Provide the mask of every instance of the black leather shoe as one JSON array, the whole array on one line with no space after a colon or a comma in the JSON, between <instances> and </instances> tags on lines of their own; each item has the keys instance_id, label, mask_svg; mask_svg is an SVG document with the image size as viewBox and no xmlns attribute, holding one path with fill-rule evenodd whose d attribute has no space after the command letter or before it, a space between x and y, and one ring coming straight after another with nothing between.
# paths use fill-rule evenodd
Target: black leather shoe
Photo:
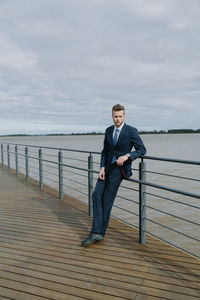
<instances>
[{"instance_id":1,"label":"black leather shoe","mask_svg":"<svg viewBox=\"0 0 200 300\"><path fill-rule=\"evenodd\" d=\"M104 239L104 236L102 234L90 233L89 237L86 239L82 241L81 246L86 247L91 245L95 243Z\"/></svg>"}]
</instances>

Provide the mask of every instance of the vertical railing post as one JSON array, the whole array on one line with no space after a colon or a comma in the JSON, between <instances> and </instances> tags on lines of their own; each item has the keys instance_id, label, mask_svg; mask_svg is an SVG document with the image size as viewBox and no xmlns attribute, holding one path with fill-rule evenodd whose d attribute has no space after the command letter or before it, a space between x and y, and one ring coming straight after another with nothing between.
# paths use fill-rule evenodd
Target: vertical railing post
<instances>
[{"instance_id":1,"label":"vertical railing post","mask_svg":"<svg viewBox=\"0 0 200 300\"><path fill-rule=\"evenodd\" d=\"M1 144L1 161L2 169L4 166L4 161L3 148L3 144Z\"/></svg>"},{"instance_id":2,"label":"vertical railing post","mask_svg":"<svg viewBox=\"0 0 200 300\"><path fill-rule=\"evenodd\" d=\"M62 151L60 150L58 154L58 160L59 166L58 164L59 174L59 199L63 199L63 168L62 164L63 162Z\"/></svg>"},{"instance_id":3,"label":"vertical railing post","mask_svg":"<svg viewBox=\"0 0 200 300\"><path fill-rule=\"evenodd\" d=\"M141 244L145 244L146 242L146 185L141 183L139 185L139 241ZM139 165L139 180L144 181L146 181L146 165L142 160Z\"/></svg>"},{"instance_id":4,"label":"vertical railing post","mask_svg":"<svg viewBox=\"0 0 200 300\"><path fill-rule=\"evenodd\" d=\"M94 215L93 214L93 205L92 200L93 184L93 172L89 170L93 170L93 157L90 152L90 155L88 157L88 170L89 168L88 175L88 211L90 216Z\"/></svg>"},{"instance_id":5,"label":"vertical railing post","mask_svg":"<svg viewBox=\"0 0 200 300\"><path fill-rule=\"evenodd\" d=\"M10 147L8 143L7 148L7 161L8 167L8 171L10 171Z\"/></svg>"},{"instance_id":6,"label":"vertical railing post","mask_svg":"<svg viewBox=\"0 0 200 300\"><path fill-rule=\"evenodd\" d=\"M43 189L43 171L42 156L42 150L40 147L39 152L39 177L40 189Z\"/></svg>"},{"instance_id":7,"label":"vertical railing post","mask_svg":"<svg viewBox=\"0 0 200 300\"><path fill-rule=\"evenodd\" d=\"M25 163L26 177L27 182L29 179L29 167L28 152L28 148L26 145L25 150Z\"/></svg>"},{"instance_id":8,"label":"vertical railing post","mask_svg":"<svg viewBox=\"0 0 200 300\"><path fill-rule=\"evenodd\" d=\"M18 175L18 148L16 144L15 149L15 159L16 171L16 175Z\"/></svg>"}]
</instances>

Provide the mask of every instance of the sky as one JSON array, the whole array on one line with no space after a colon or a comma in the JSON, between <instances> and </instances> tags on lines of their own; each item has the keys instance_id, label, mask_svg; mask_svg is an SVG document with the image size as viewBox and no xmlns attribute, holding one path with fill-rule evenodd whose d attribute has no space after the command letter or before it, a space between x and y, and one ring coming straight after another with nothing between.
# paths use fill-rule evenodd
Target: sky
<instances>
[{"instance_id":1,"label":"sky","mask_svg":"<svg viewBox=\"0 0 200 300\"><path fill-rule=\"evenodd\" d=\"M32 1L22 0L0 0L0 135L9 134L36 134L90 132L104 132L105 128L112 124L111 110L113 105L119 103L125 106L126 114L125 122L141 130L163 130L185 128L200 129L200 4L200 0L36 0Z\"/></svg>"}]
</instances>

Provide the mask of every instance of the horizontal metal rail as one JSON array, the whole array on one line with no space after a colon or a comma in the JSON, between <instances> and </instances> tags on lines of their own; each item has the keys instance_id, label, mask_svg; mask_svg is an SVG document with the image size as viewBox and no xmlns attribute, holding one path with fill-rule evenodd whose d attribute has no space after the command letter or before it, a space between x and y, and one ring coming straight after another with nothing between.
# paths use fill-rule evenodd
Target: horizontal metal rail
<instances>
[{"instance_id":1,"label":"horizontal metal rail","mask_svg":"<svg viewBox=\"0 0 200 300\"><path fill-rule=\"evenodd\" d=\"M137 226L125 220L123 220L124 223L133 227L137 229L139 229L139 226ZM114 218L121 221L121 218L116 216L113 216Z\"/></svg>"},{"instance_id":2,"label":"horizontal metal rail","mask_svg":"<svg viewBox=\"0 0 200 300\"><path fill-rule=\"evenodd\" d=\"M150 195L155 197L169 201L183 205L191 207L191 208L200 209L200 206L195 206L197 205L190 204L183 202L173 199L159 195L148 192L146 192L146 195Z\"/></svg>"},{"instance_id":3,"label":"horizontal metal rail","mask_svg":"<svg viewBox=\"0 0 200 300\"><path fill-rule=\"evenodd\" d=\"M150 221L150 222L162 227L170 230L174 232L184 236L191 239L196 241L200 243L200 240L189 235L181 232L175 229L169 227L165 225L158 222L152 220L148 218L144 218L149 221Z\"/></svg>"},{"instance_id":4,"label":"horizontal metal rail","mask_svg":"<svg viewBox=\"0 0 200 300\"><path fill-rule=\"evenodd\" d=\"M114 203L114 207L126 212L127 212L136 216L139 217L139 214L137 214L131 211L121 207L115 204Z\"/></svg>"},{"instance_id":5,"label":"horizontal metal rail","mask_svg":"<svg viewBox=\"0 0 200 300\"><path fill-rule=\"evenodd\" d=\"M182 179L189 180L193 181L200 182L200 179L193 179L195 178L181 176L169 174L159 172L151 171L146 171L146 173L158 175L161 175L169 177Z\"/></svg>"},{"instance_id":6,"label":"horizontal metal rail","mask_svg":"<svg viewBox=\"0 0 200 300\"><path fill-rule=\"evenodd\" d=\"M66 179L71 182L76 183L77 183L81 186L87 187L87 184L84 184L75 180L68 178L63 176L64 179Z\"/></svg>"},{"instance_id":7,"label":"horizontal metal rail","mask_svg":"<svg viewBox=\"0 0 200 300\"><path fill-rule=\"evenodd\" d=\"M118 195L118 198L128 201L132 203L134 203L138 205L139 203L137 201L130 199L127 198L122 196Z\"/></svg>"},{"instance_id":8,"label":"horizontal metal rail","mask_svg":"<svg viewBox=\"0 0 200 300\"><path fill-rule=\"evenodd\" d=\"M198 258L199 258L199 255L194 254L193 252L189 251L184 248L174 244L174 243L171 242L161 237L156 235L156 234L151 233L153 232L149 232L148 230L145 232L152 236L172 246L189 254Z\"/></svg>"},{"instance_id":9,"label":"horizontal metal rail","mask_svg":"<svg viewBox=\"0 0 200 300\"><path fill-rule=\"evenodd\" d=\"M141 184L143 184L147 186L153 187L159 189L165 190L170 192L179 194L195 198L200 199L200 195L198 194L191 193L184 191L183 191L176 189L160 185L148 182L145 182L143 181L130 178L130 179L127 180L130 181Z\"/></svg>"},{"instance_id":10,"label":"horizontal metal rail","mask_svg":"<svg viewBox=\"0 0 200 300\"><path fill-rule=\"evenodd\" d=\"M171 213L169 213L167 212L156 208L148 205L146 205L146 207L158 212L160 212L164 214L178 219L192 224L195 225L200 226L200 223L197 223L181 217L175 215Z\"/></svg>"},{"instance_id":11,"label":"horizontal metal rail","mask_svg":"<svg viewBox=\"0 0 200 300\"><path fill-rule=\"evenodd\" d=\"M5 142L1 142L4 144L9 145L7 144L12 145L14 145L27 147L32 148L37 148L48 149L60 151L65 151L81 153L90 154L90 153L93 154L101 154L101 152L95 151L80 150L67 148L51 147L38 145L22 144L11 143Z\"/></svg>"},{"instance_id":12,"label":"horizontal metal rail","mask_svg":"<svg viewBox=\"0 0 200 300\"><path fill-rule=\"evenodd\" d=\"M143 157L144 159L155 160L170 162L177 163L189 164L196 165L200 165L200 161L196 161L186 160L179 159L165 158L159 157L149 156L145 156Z\"/></svg>"},{"instance_id":13,"label":"horizontal metal rail","mask_svg":"<svg viewBox=\"0 0 200 300\"><path fill-rule=\"evenodd\" d=\"M100 154L102 153L98 151L80 150L68 148L66 148L50 147L38 145L22 144L20 144L4 142L2 143L8 145L15 145L27 147L38 148L49 149L62 151L66 151L82 153L91 154ZM142 159L156 160L163 161L179 163L189 164L200 165L200 161L183 160L179 159L166 158L150 156L145 155L145 156L142 157Z\"/></svg>"}]
</instances>

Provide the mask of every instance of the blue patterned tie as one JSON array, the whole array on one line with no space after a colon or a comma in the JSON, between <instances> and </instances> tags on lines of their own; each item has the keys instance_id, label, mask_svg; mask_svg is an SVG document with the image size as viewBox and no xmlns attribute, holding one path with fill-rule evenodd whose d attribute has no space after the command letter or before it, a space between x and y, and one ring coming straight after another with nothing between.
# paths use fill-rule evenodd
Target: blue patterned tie
<instances>
[{"instance_id":1,"label":"blue patterned tie","mask_svg":"<svg viewBox=\"0 0 200 300\"><path fill-rule=\"evenodd\" d=\"M113 141L114 147L116 145L118 137L119 129L117 129L116 127L115 132L113 139ZM116 157L114 153L112 160L112 164L115 163L116 159Z\"/></svg>"},{"instance_id":2,"label":"blue patterned tie","mask_svg":"<svg viewBox=\"0 0 200 300\"><path fill-rule=\"evenodd\" d=\"M114 147L116 145L118 136L119 128L118 130L116 127L115 132L113 139Z\"/></svg>"}]
</instances>

